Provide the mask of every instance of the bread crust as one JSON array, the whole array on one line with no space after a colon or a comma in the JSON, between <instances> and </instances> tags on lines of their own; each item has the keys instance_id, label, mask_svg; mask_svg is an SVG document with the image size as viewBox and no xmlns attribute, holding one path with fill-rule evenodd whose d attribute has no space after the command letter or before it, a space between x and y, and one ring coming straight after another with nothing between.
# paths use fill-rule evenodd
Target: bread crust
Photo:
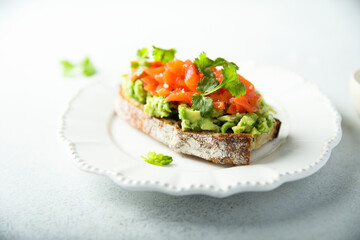
<instances>
[{"instance_id":1,"label":"bread crust","mask_svg":"<svg viewBox=\"0 0 360 240\"><path fill-rule=\"evenodd\" d=\"M188 131L182 131L179 125L178 121L164 118L159 118L148 116L137 102L125 97L120 89L115 106L116 113L132 126L139 129L160 142L166 145L173 150L180 153L196 156L218 164L246 165L250 164L250 151L277 137L281 123L277 118L271 130L268 134L264 133L253 138L251 134L234 133L230 134L215 133L207 131L202 132Z\"/></svg>"}]
</instances>

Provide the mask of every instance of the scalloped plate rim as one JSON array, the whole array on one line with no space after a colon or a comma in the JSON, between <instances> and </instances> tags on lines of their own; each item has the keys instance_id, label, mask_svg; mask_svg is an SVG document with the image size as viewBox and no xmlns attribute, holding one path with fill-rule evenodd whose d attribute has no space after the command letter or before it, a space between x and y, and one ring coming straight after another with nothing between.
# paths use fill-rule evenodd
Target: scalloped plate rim
<instances>
[{"instance_id":1,"label":"scalloped plate rim","mask_svg":"<svg viewBox=\"0 0 360 240\"><path fill-rule=\"evenodd\" d=\"M134 181L121 175L121 174L115 171L98 168L87 163L80 158L73 142L65 136L66 121L66 117L69 112L74 101L78 98L82 91L84 91L91 86L101 83L104 76L98 76L96 81L86 85L78 90L68 103L66 108L61 116L58 135L65 144L70 154L75 165L80 169L87 172L103 175L108 177L117 184L125 189L136 191L155 191L177 196L190 195L207 195L215 197L227 197L234 194L245 192L250 192L269 191L278 187L284 183L301 179L309 176L315 173L325 165L329 159L333 148L341 141L342 134L341 123L341 116L335 108L329 99L318 87L318 86L300 77L302 82L316 88L322 98L326 101L334 115L334 123L336 124L336 128L335 132L323 145L321 154L318 159L308 166L307 169L303 168L292 173L287 172L278 174L277 178L272 181L268 181L261 183L247 182L239 184L239 182L234 186L229 184L226 189L218 188L207 188L206 186L198 185L194 185L188 188L178 188L168 183L163 183L147 181ZM272 66L267 64L264 66L276 68L298 77L299 75L277 66Z\"/></svg>"}]
</instances>

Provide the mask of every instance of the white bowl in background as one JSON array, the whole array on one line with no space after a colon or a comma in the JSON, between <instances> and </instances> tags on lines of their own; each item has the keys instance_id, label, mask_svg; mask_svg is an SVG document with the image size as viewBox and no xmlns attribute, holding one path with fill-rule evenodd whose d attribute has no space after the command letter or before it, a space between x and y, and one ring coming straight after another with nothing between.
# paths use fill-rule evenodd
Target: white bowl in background
<instances>
[{"instance_id":1,"label":"white bowl in background","mask_svg":"<svg viewBox=\"0 0 360 240\"><path fill-rule=\"evenodd\" d=\"M358 114L360 115L360 69L359 69L351 76L350 81L350 93L353 104Z\"/></svg>"}]
</instances>

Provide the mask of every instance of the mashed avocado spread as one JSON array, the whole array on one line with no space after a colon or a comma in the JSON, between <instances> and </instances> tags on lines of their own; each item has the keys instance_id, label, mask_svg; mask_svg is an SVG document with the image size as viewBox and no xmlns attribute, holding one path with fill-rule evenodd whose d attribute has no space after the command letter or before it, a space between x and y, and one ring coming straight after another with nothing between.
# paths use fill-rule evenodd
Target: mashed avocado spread
<instances>
[{"instance_id":1,"label":"mashed avocado spread","mask_svg":"<svg viewBox=\"0 0 360 240\"><path fill-rule=\"evenodd\" d=\"M210 117L202 117L200 111L192 109L191 107L186 104L181 104L177 106L165 101L164 97L153 96L147 93L144 89L143 82L139 80L131 81L124 77L123 86L123 90L126 96L134 100L143 105L144 112L150 116L162 118L167 118L180 119L182 131L208 131L226 133L248 133L254 136L269 132L275 121L269 110L273 110L263 101L262 97L259 101L260 110L254 113L237 113L233 115L225 114L223 110L215 109Z\"/></svg>"}]
</instances>

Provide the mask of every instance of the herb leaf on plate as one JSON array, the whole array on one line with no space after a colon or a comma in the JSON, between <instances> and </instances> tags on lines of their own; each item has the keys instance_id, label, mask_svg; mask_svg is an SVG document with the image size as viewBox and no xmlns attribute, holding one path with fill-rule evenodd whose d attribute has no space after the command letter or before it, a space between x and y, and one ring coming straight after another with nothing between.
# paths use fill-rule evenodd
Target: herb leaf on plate
<instances>
[{"instance_id":1,"label":"herb leaf on plate","mask_svg":"<svg viewBox=\"0 0 360 240\"><path fill-rule=\"evenodd\" d=\"M162 154L157 154L154 152L149 152L147 155L147 157L141 156L144 160L145 161L148 163L159 166L170 164L173 160L171 156L169 156Z\"/></svg>"}]
</instances>

